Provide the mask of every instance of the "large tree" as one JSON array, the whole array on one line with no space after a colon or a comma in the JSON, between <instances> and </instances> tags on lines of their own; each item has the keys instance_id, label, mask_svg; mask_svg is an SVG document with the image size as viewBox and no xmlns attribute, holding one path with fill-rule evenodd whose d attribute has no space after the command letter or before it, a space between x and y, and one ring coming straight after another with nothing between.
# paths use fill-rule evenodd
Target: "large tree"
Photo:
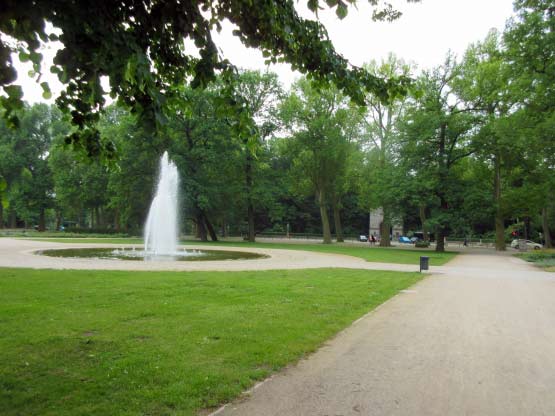
<instances>
[{"instance_id":1,"label":"large tree","mask_svg":"<svg viewBox=\"0 0 555 416\"><path fill-rule=\"evenodd\" d=\"M267 140L278 130L280 122L278 118L278 107L283 96L283 92L276 74L268 72L262 73L255 71L242 71L231 86L231 96L235 103L233 110L227 116L228 122L232 128L231 132L239 142L244 153L244 189L242 193L246 198L247 218L247 241L255 242L255 207L257 195L260 195L260 184L265 182L260 177L261 171L262 154L267 148Z\"/></svg>"},{"instance_id":2,"label":"large tree","mask_svg":"<svg viewBox=\"0 0 555 416\"><path fill-rule=\"evenodd\" d=\"M524 128L519 128L528 143L527 150L533 149L534 182L543 177L543 185L534 187L541 202L542 222L546 245L551 246L549 219L549 211L553 209L553 183L552 178L555 171L555 163L553 156L555 137L553 133L553 120L555 120L555 7L552 1L542 0L515 0L517 16L510 21L503 36L506 48L505 57L512 71L511 82L519 88L518 102L526 122Z\"/></svg>"},{"instance_id":3,"label":"large tree","mask_svg":"<svg viewBox=\"0 0 555 416\"><path fill-rule=\"evenodd\" d=\"M436 238L436 251L445 251L445 239L456 219L456 212L453 208L457 205L461 187L457 170L457 164L475 151L472 140L476 132L477 119L468 108L460 103L453 91L452 84L460 72L460 67L450 55L443 66L421 76L418 83L423 94L408 111L401 127L401 133L403 144L401 151L409 175L415 177L433 193L432 204L430 208L431 216L428 220L435 230Z\"/></svg>"},{"instance_id":4,"label":"large tree","mask_svg":"<svg viewBox=\"0 0 555 416\"><path fill-rule=\"evenodd\" d=\"M366 161L367 165L366 174L366 185L363 189L363 193L366 194L367 208L371 209L382 208L383 220L380 226L380 246L385 247L390 246L390 236L392 221L394 213L399 213L399 198L396 191L399 187L398 180L395 175L397 168L394 164L395 153L394 149L399 119L403 114L407 100L405 96L391 96L386 100L381 100L371 94L367 96L368 105L365 119L366 125L366 136L371 147ZM389 78L398 76L407 77L411 75L411 67L402 60L391 54L380 63L372 62L365 66L366 71L375 76Z\"/></svg>"},{"instance_id":5,"label":"large tree","mask_svg":"<svg viewBox=\"0 0 555 416\"><path fill-rule=\"evenodd\" d=\"M308 79L300 79L294 87L292 92L282 105L282 111L284 122L292 136L288 141L288 150L292 155L292 181L302 193L313 193L319 206L322 224L323 239L324 243L331 243L331 230L328 211L332 209L334 214L336 233L342 240L340 209L341 199L346 190L344 186L355 138L360 130L362 113L358 107L353 107L345 97L335 88L331 87L318 91Z\"/></svg>"},{"instance_id":6,"label":"large tree","mask_svg":"<svg viewBox=\"0 0 555 416\"><path fill-rule=\"evenodd\" d=\"M504 184L504 174L509 168L512 156L517 148L514 137L504 131L509 114L516 101L515 92L509 81L509 70L501 49L499 34L495 31L491 31L483 42L479 42L469 47L466 52L460 67L459 76L454 80L453 84L458 96L468 104L474 112L481 115L484 125L476 139L478 151L478 156L485 160L491 165L492 181L495 209L495 245L497 250L505 251L505 219L507 215L503 188Z\"/></svg>"},{"instance_id":7,"label":"large tree","mask_svg":"<svg viewBox=\"0 0 555 416\"><path fill-rule=\"evenodd\" d=\"M48 165L50 147L54 137L67 132L62 121L60 112L56 109L43 104L36 104L30 107L26 106L17 113L21 121L19 130L7 130L4 125L0 127L0 177L4 179L1 192L4 200L3 206L0 210L0 222L3 222L3 208L8 207L9 222L12 227L17 225L18 220L24 222L27 227L35 223L41 231L45 229L45 211L53 205L53 190L51 172Z\"/></svg>"},{"instance_id":8,"label":"large tree","mask_svg":"<svg viewBox=\"0 0 555 416\"><path fill-rule=\"evenodd\" d=\"M244 178L242 166L243 156L240 143L229 139L231 132L229 124L218 110L221 101L222 85L214 85L204 90L194 89L187 87L182 89L179 96L173 99L169 106L170 122L165 126L164 134L169 140L170 157L176 162L181 174L181 189L185 204L185 218L191 219L196 225L197 235L203 240L207 240L208 234L212 240L217 240L216 221L227 222L230 212L235 212L243 191L242 185Z\"/></svg>"}]
</instances>

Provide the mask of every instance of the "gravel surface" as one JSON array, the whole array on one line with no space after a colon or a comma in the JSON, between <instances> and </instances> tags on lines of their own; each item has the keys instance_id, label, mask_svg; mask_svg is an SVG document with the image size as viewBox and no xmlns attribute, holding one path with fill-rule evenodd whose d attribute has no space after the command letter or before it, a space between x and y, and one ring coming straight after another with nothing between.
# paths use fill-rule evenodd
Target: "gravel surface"
<instances>
[{"instance_id":1,"label":"gravel surface","mask_svg":"<svg viewBox=\"0 0 555 416\"><path fill-rule=\"evenodd\" d=\"M105 244L84 244L54 243L45 241L4 238L0 238L0 267L14 267L64 269L117 270L163 270L176 271L199 270L223 271L289 269L322 268L335 267L406 271L418 271L418 265L409 265L378 263L371 263L359 258L337 254L320 253L295 250L284 250L278 249L214 247L215 250L244 251L264 254L270 257L260 259L199 262L131 261L121 260L78 259L42 256L34 253L39 250L50 249L106 247L133 247L133 245ZM181 247L206 250L210 248L205 245L186 245Z\"/></svg>"},{"instance_id":2,"label":"gravel surface","mask_svg":"<svg viewBox=\"0 0 555 416\"><path fill-rule=\"evenodd\" d=\"M400 415L413 416L480 415L492 416L555 415L555 275L539 271L518 259L505 256L466 254L459 257L410 289L404 291L342 332L311 356L260 384L240 400L216 411L219 416L310 416Z\"/></svg>"}]
</instances>

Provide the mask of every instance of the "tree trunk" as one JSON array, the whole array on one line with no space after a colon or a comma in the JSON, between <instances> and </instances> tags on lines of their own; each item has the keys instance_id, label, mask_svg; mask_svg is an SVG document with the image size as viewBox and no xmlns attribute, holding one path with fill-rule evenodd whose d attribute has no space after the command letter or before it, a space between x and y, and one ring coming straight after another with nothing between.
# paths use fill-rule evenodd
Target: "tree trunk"
<instances>
[{"instance_id":1,"label":"tree trunk","mask_svg":"<svg viewBox=\"0 0 555 416\"><path fill-rule=\"evenodd\" d=\"M444 227L440 226L436 228L436 252L444 252L445 250L445 243L446 231Z\"/></svg>"},{"instance_id":2,"label":"tree trunk","mask_svg":"<svg viewBox=\"0 0 555 416\"><path fill-rule=\"evenodd\" d=\"M253 177L252 167L253 161L251 153L249 149L246 149L247 155L246 157L245 174L246 185L247 201L248 231L247 238L249 242L255 242L255 220L254 215L255 215L253 202L252 199Z\"/></svg>"},{"instance_id":3,"label":"tree trunk","mask_svg":"<svg viewBox=\"0 0 555 416\"><path fill-rule=\"evenodd\" d=\"M499 212L499 208L496 209L495 224L495 230L496 238L495 245L497 251L506 251L504 220L503 216Z\"/></svg>"},{"instance_id":4,"label":"tree trunk","mask_svg":"<svg viewBox=\"0 0 555 416\"><path fill-rule=\"evenodd\" d=\"M380 242L379 246L382 247L391 247L391 239L390 235L391 231L391 227L388 222L387 223L385 219L380 223Z\"/></svg>"},{"instance_id":5,"label":"tree trunk","mask_svg":"<svg viewBox=\"0 0 555 416\"><path fill-rule=\"evenodd\" d=\"M247 237L249 242L255 242L255 234L254 213L254 208L252 204L252 202L249 197L247 210L248 218L248 233Z\"/></svg>"},{"instance_id":6,"label":"tree trunk","mask_svg":"<svg viewBox=\"0 0 555 416\"><path fill-rule=\"evenodd\" d=\"M524 238L525 240L529 240L530 238L530 217L527 216L523 218L524 224Z\"/></svg>"},{"instance_id":7,"label":"tree trunk","mask_svg":"<svg viewBox=\"0 0 555 416\"><path fill-rule=\"evenodd\" d=\"M319 194L319 202L321 218L323 230L323 244L331 244L332 241L331 236L330 226L328 213L325 199L324 195L321 191Z\"/></svg>"},{"instance_id":8,"label":"tree trunk","mask_svg":"<svg viewBox=\"0 0 555 416\"><path fill-rule=\"evenodd\" d=\"M446 123L442 123L440 130L439 155L439 160L438 173L439 183L441 184L445 183L448 176L449 167L446 162L446 151L445 147L447 127ZM445 238L447 234L447 224L443 223L439 224L436 229L436 252L445 252ZM436 194L440 201L440 209L442 213L447 214L449 211L449 207L443 188L436 190ZM445 221L445 219L441 220Z\"/></svg>"},{"instance_id":9,"label":"tree trunk","mask_svg":"<svg viewBox=\"0 0 555 416\"><path fill-rule=\"evenodd\" d=\"M389 211L384 207L382 208L383 216L383 220L380 226L380 242L379 247L391 247L391 240L390 236L391 232L391 221L389 217Z\"/></svg>"},{"instance_id":10,"label":"tree trunk","mask_svg":"<svg viewBox=\"0 0 555 416\"><path fill-rule=\"evenodd\" d=\"M445 252L445 239L447 235L448 227L447 223L442 224L440 223L436 230L436 252ZM442 212L447 213L449 209L448 203L442 191L439 194L440 203L440 207Z\"/></svg>"},{"instance_id":11,"label":"tree trunk","mask_svg":"<svg viewBox=\"0 0 555 416\"><path fill-rule=\"evenodd\" d=\"M99 218L98 217L99 226L102 228L107 228L106 223L106 217L107 217L105 209L102 207L100 207L98 212Z\"/></svg>"},{"instance_id":12,"label":"tree trunk","mask_svg":"<svg viewBox=\"0 0 555 416\"><path fill-rule=\"evenodd\" d=\"M548 221L548 210L545 206L542 210L542 225L544 237L544 244L545 248L551 248L553 247L552 243L551 238Z\"/></svg>"},{"instance_id":13,"label":"tree trunk","mask_svg":"<svg viewBox=\"0 0 555 416\"><path fill-rule=\"evenodd\" d=\"M121 229L120 212L119 208L117 208L115 209L114 218L114 228L117 233L119 233Z\"/></svg>"},{"instance_id":14,"label":"tree trunk","mask_svg":"<svg viewBox=\"0 0 555 416\"><path fill-rule=\"evenodd\" d=\"M419 207L419 212L420 220L422 225L422 229L423 237L424 241L429 241L429 236L427 230L425 226L426 218L426 208L424 204L420 204Z\"/></svg>"},{"instance_id":15,"label":"tree trunk","mask_svg":"<svg viewBox=\"0 0 555 416\"><path fill-rule=\"evenodd\" d=\"M203 214L199 213L196 218L196 223L197 235L200 239L201 241L205 242L208 240L207 237L207 231L204 222Z\"/></svg>"},{"instance_id":16,"label":"tree trunk","mask_svg":"<svg viewBox=\"0 0 555 416\"><path fill-rule=\"evenodd\" d=\"M56 210L56 222L55 229L56 231L60 231L62 223L62 216L60 211L58 210Z\"/></svg>"},{"instance_id":17,"label":"tree trunk","mask_svg":"<svg viewBox=\"0 0 555 416\"><path fill-rule=\"evenodd\" d=\"M497 251L505 251L506 249L505 239L504 230L505 232L504 224L504 220L502 208L501 203L501 182L500 155L495 153L494 158L494 197L496 209L495 216L495 233L496 237L495 246Z\"/></svg>"},{"instance_id":18,"label":"tree trunk","mask_svg":"<svg viewBox=\"0 0 555 416\"><path fill-rule=\"evenodd\" d=\"M212 241L218 241L218 238L214 228L208 218L204 213L203 215L208 232Z\"/></svg>"},{"instance_id":19,"label":"tree trunk","mask_svg":"<svg viewBox=\"0 0 555 416\"><path fill-rule=\"evenodd\" d=\"M223 237L227 237L226 222L224 217L221 222L221 233Z\"/></svg>"},{"instance_id":20,"label":"tree trunk","mask_svg":"<svg viewBox=\"0 0 555 416\"><path fill-rule=\"evenodd\" d=\"M38 231L40 232L44 232L45 230L45 209L41 207L39 217Z\"/></svg>"},{"instance_id":21,"label":"tree trunk","mask_svg":"<svg viewBox=\"0 0 555 416\"><path fill-rule=\"evenodd\" d=\"M334 201L333 207L334 223L335 227L336 239L337 242L344 242L344 238L342 229L340 213L340 210L337 203L335 202Z\"/></svg>"},{"instance_id":22,"label":"tree trunk","mask_svg":"<svg viewBox=\"0 0 555 416\"><path fill-rule=\"evenodd\" d=\"M0 200L0 229L2 229L4 228L4 224L3 207L2 202Z\"/></svg>"},{"instance_id":23,"label":"tree trunk","mask_svg":"<svg viewBox=\"0 0 555 416\"><path fill-rule=\"evenodd\" d=\"M9 228L15 229L17 226L17 219L16 212L13 210L11 210L9 214Z\"/></svg>"}]
</instances>

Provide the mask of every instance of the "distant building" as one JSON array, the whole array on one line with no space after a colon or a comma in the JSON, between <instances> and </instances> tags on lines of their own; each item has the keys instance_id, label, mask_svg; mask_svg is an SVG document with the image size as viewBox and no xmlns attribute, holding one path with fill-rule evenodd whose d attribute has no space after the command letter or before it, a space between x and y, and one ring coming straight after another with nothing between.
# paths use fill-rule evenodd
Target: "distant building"
<instances>
[{"instance_id":1,"label":"distant building","mask_svg":"<svg viewBox=\"0 0 555 416\"><path fill-rule=\"evenodd\" d=\"M369 236L373 235L378 238L381 236L380 231L380 226L383 221L383 210L381 207L373 210L369 213ZM397 239L403 235L403 230L402 223L397 219L393 219L392 224L391 235L393 240Z\"/></svg>"}]
</instances>

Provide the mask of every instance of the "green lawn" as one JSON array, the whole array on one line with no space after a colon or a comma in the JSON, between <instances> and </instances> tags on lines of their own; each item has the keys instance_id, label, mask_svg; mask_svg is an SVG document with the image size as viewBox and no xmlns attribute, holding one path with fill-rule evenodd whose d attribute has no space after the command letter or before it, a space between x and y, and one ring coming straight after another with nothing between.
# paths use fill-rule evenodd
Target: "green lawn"
<instances>
[{"instance_id":1,"label":"green lawn","mask_svg":"<svg viewBox=\"0 0 555 416\"><path fill-rule=\"evenodd\" d=\"M137 272L0 269L0 415L193 415L203 408L212 408L235 397L258 380L311 352L354 320L421 278L418 273L333 269L251 272Z\"/></svg>"},{"instance_id":2,"label":"green lawn","mask_svg":"<svg viewBox=\"0 0 555 416\"><path fill-rule=\"evenodd\" d=\"M182 242L185 244L205 244L209 246L226 246L230 247L234 246L244 248L252 247L299 250L332 253L348 255L358 257L366 260L370 262L378 262L404 264L418 264L420 256L430 256L430 265L435 266L443 265L456 256L457 252L450 252L440 253L430 250L373 247L348 244L332 244L328 245L313 243L274 243L258 242L254 243L242 242L212 242L204 243L197 241L186 240ZM65 238L53 239L47 238L40 241L48 241L64 243L89 243L142 244L143 240L139 238L114 239L108 238Z\"/></svg>"},{"instance_id":3,"label":"green lawn","mask_svg":"<svg viewBox=\"0 0 555 416\"><path fill-rule=\"evenodd\" d=\"M555 250L536 250L528 252L516 254L517 256L529 262L531 262L535 265L544 269L547 271L555 272Z\"/></svg>"}]
</instances>

